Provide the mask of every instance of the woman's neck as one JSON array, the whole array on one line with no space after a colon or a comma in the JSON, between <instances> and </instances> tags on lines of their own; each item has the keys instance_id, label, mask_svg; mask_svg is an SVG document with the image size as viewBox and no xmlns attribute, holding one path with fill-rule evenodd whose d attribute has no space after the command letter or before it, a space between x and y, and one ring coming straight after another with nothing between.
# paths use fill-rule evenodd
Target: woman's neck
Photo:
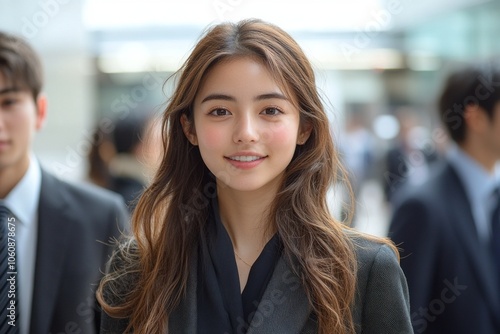
<instances>
[{"instance_id":1,"label":"woman's neck","mask_svg":"<svg viewBox=\"0 0 500 334\"><path fill-rule=\"evenodd\" d=\"M244 256L251 259L259 254L274 232L274 230L268 219L268 209L275 196L275 192L263 189L262 191L248 192L240 192L225 188L219 188L218 193L218 200L221 220L225 227L233 243L233 247L239 256Z\"/></svg>"}]
</instances>

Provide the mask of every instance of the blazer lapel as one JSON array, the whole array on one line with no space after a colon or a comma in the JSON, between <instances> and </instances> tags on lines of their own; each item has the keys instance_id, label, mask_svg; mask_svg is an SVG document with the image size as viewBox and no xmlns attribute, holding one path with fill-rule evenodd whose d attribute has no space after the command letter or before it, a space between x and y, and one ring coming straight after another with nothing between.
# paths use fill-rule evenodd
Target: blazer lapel
<instances>
[{"instance_id":1,"label":"blazer lapel","mask_svg":"<svg viewBox=\"0 0 500 334\"><path fill-rule=\"evenodd\" d=\"M307 296L304 290L299 277L291 271L283 258L280 258L277 264L270 281L264 293L249 327L247 334L274 334L285 333L289 334L302 333L311 314L311 310Z\"/></svg>"},{"instance_id":2,"label":"blazer lapel","mask_svg":"<svg viewBox=\"0 0 500 334\"><path fill-rule=\"evenodd\" d=\"M37 333L48 333L58 291L58 287L62 274L66 246L69 240L68 233L68 222L66 206L65 200L60 191L60 186L59 181L49 174L42 170L42 179L38 218L38 233L36 251L35 277L34 281L30 329L30 332Z\"/></svg>"},{"instance_id":3,"label":"blazer lapel","mask_svg":"<svg viewBox=\"0 0 500 334\"><path fill-rule=\"evenodd\" d=\"M471 274L476 276L478 281L478 285L482 290L485 300L487 300L494 315L500 314L500 305L498 297L500 292L495 279L496 276L492 269L494 267L493 260L486 243L480 241L478 235L475 225L470 204L466 196L465 192L455 171L450 167L449 171L450 181L448 185L450 189L449 193L454 195L450 197L450 201L453 201L450 207L455 214L456 229L457 235L465 249L469 261L474 269ZM499 325L498 317L494 316L497 320L497 325Z\"/></svg>"}]
</instances>

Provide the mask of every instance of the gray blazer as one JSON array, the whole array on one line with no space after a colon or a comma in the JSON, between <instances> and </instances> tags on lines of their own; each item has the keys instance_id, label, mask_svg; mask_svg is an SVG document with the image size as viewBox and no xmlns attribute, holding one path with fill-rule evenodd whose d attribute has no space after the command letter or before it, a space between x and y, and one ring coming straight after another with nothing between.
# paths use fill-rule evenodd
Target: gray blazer
<instances>
[{"instance_id":1,"label":"gray blazer","mask_svg":"<svg viewBox=\"0 0 500 334\"><path fill-rule=\"evenodd\" d=\"M356 297L353 309L353 315L356 326L356 333L372 334L402 334L413 333L410 318L408 294L406 281L397 261L395 254L388 246L379 244L357 237L353 237L358 260L358 268ZM247 332L249 334L307 334L318 333L317 324L312 315L310 306L305 292L298 276L295 275L282 257L278 262L271 279L265 291ZM196 261L193 261L188 281L187 294L185 298L171 315L169 321L169 334L191 334L196 333L197 319L197 298L196 294L197 270ZM123 333L127 324L126 320L112 319L103 312L101 326L101 333Z\"/></svg>"}]
</instances>

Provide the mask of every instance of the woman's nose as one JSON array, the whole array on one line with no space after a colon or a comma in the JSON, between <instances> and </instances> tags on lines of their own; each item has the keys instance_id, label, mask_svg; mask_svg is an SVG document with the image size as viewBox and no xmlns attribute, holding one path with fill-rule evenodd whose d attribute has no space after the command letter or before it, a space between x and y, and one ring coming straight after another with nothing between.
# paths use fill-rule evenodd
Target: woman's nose
<instances>
[{"instance_id":1,"label":"woman's nose","mask_svg":"<svg viewBox=\"0 0 500 334\"><path fill-rule=\"evenodd\" d=\"M233 137L234 142L239 143L255 142L258 141L259 135L258 122L257 118L256 120L252 115L246 114L240 116L236 122Z\"/></svg>"}]
</instances>

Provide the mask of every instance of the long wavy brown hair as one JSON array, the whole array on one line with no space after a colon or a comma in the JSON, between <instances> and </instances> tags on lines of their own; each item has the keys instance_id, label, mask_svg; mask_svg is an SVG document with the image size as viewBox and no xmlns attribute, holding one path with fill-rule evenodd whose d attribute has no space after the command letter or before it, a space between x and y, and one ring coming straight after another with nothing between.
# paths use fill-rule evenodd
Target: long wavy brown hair
<instances>
[{"instance_id":1,"label":"long wavy brown hair","mask_svg":"<svg viewBox=\"0 0 500 334\"><path fill-rule=\"evenodd\" d=\"M167 332L169 316L185 295L191 259L209 214L208 198L214 193L207 190L213 182L197 148L188 141L181 127L181 116L185 114L192 125L194 100L203 78L215 64L233 57L248 56L262 61L278 83L298 104L302 125L307 124L313 129L305 145L298 145L292 161L287 168L279 191L270 207L269 222L278 232L284 245L284 256L294 271L301 279L318 322L319 333L354 333L351 307L354 301L357 265L353 246L346 235L347 226L331 217L326 200L327 191L344 173L330 133L329 121L317 91L313 69L299 45L286 33L276 26L257 20L246 20L236 24L221 24L209 29L198 43L179 72L177 86L164 113L163 122L164 156L153 182L140 199L132 218L133 242L123 243L120 252L125 260L119 268L112 268L102 281L97 294L104 311L116 318L128 318L130 331L142 334ZM118 283L127 275L135 277L134 284L125 288ZM108 294L118 298L111 303Z\"/></svg>"}]
</instances>

